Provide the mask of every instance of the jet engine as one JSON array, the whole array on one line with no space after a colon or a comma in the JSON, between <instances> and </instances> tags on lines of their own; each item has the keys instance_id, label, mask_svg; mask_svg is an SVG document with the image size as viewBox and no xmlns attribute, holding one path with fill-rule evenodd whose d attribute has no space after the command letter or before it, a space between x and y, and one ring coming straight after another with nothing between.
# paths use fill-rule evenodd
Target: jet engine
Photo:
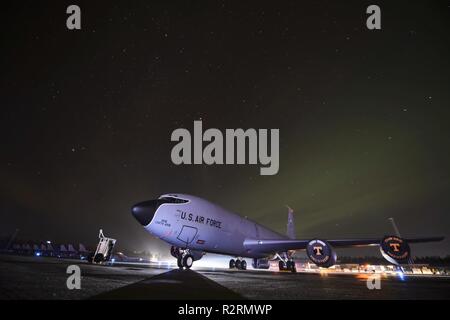
<instances>
[{"instance_id":1,"label":"jet engine","mask_svg":"<svg viewBox=\"0 0 450 320\"><path fill-rule=\"evenodd\" d=\"M268 269L270 268L270 264L269 259L263 259L265 258L255 259L257 258L253 259L252 266L255 269Z\"/></svg>"},{"instance_id":2,"label":"jet engine","mask_svg":"<svg viewBox=\"0 0 450 320\"><path fill-rule=\"evenodd\" d=\"M333 249L330 244L323 240L317 239L309 241L306 247L306 252L309 259L315 264L320 267L328 268L332 266L336 263L337 257L336 253Z\"/></svg>"},{"instance_id":3,"label":"jet engine","mask_svg":"<svg viewBox=\"0 0 450 320\"><path fill-rule=\"evenodd\" d=\"M408 263L411 257L411 251L409 245L406 240L396 236L385 236L382 240L380 244L380 249L381 253L386 260L391 263L398 265Z\"/></svg>"}]
</instances>

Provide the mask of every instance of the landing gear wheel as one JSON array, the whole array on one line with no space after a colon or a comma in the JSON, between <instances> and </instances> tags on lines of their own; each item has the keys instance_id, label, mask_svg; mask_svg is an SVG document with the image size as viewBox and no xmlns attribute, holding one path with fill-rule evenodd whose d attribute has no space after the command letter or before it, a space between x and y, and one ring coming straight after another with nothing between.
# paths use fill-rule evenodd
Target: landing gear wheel
<instances>
[{"instance_id":1,"label":"landing gear wheel","mask_svg":"<svg viewBox=\"0 0 450 320\"><path fill-rule=\"evenodd\" d=\"M190 269L192 267L193 263L194 260L192 255L189 254L183 257L183 265L186 269Z\"/></svg>"},{"instance_id":2,"label":"landing gear wheel","mask_svg":"<svg viewBox=\"0 0 450 320\"><path fill-rule=\"evenodd\" d=\"M295 262L293 262L291 270L292 273L296 273L297 272Z\"/></svg>"},{"instance_id":3,"label":"landing gear wheel","mask_svg":"<svg viewBox=\"0 0 450 320\"><path fill-rule=\"evenodd\" d=\"M183 260L181 256L178 256L177 259L177 265L179 269L183 269Z\"/></svg>"},{"instance_id":4,"label":"landing gear wheel","mask_svg":"<svg viewBox=\"0 0 450 320\"><path fill-rule=\"evenodd\" d=\"M235 268L236 264L235 266L235 260L233 259L232 258L229 262L229 268L231 269Z\"/></svg>"},{"instance_id":5,"label":"landing gear wheel","mask_svg":"<svg viewBox=\"0 0 450 320\"><path fill-rule=\"evenodd\" d=\"M238 259L237 261L236 259L235 266L237 269L241 269L241 261Z\"/></svg>"},{"instance_id":6,"label":"landing gear wheel","mask_svg":"<svg viewBox=\"0 0 450 320\"><path fill-rule=\"evenodd\" d=\"M247 268L247 264L245 260L242 260L241 263L241 270L246 270Z\"/></svg>"},{"instance_id":7,"label":"landing gear wheel","mask_svg":"<svg viewBox=\"0 0 450 320\"><path fill-rule=\"evenodd\" d=\"M180 255L179 248L172 246L171 247L170 252L172 256L176 258Z\"/></svg>"},{"instance_id":8,"label":"landing gear wheel","mask_svg":"<svg viewBox=\"0 0 450 320\"><path fill-rule=\"evenodd\" d=\"M286 269L286 265L285 262L280 260L279 263L279 271L282 271Z\"/></svg>"},{"instance_id":9,"label":"landing gear wheel","mask_svg":"<svg viewBox=\"0 0 450 320\"><path fill-rule=\"evenodd\" d=\"M294 261L287 261L286 264L286 270L288 270L292 272L292 273L296 273L296 266Z\"/></svg>"}]
</instances>

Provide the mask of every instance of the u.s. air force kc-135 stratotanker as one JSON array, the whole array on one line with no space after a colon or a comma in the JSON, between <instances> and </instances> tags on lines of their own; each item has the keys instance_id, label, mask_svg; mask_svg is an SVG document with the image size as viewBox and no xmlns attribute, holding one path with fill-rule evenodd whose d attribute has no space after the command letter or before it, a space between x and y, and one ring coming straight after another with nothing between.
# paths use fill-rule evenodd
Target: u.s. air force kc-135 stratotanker
<instances>
[{"instance_id":1,"label":"u.s. air force kc-135 stratotanker","mask_svg":"<svg viewBox=\"0 0 450 320\"><path fill-rule=\"evenodd\" d=\"M132 208L132 214L144 227L147 231L171 245L171 254L177 259L178 267L188 269L207 252L227 255L233 257L229 263L229 268L246 269L248 263L242 258L253 258L252 267L259 269L268 269L270 265L268 261L279 260L279 270L288 270L296 273L296 267L293 257L296 250L306 250L307 255L312 262L321 267L330 267L336 263L336 253L334 248L339 248L369 246L379 246L383 257L390 262L397 265L411 262L411 254L409 243L443 241L443 237L412 238L408 239L401 238L399 234L369 239L340 239L336 240L310 239L305 240L295 239L293 212L289 209L287 228L287 235L282 235L199 197L182 194L165 194L156 199L136 204Z\"/></svg>"}]
</instances>

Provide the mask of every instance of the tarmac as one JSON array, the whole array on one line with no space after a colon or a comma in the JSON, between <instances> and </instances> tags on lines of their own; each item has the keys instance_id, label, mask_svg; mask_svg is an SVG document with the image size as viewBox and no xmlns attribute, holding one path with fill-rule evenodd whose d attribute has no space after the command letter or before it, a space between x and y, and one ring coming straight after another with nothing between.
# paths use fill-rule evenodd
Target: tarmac
<instances>
[{"instance_id":1,"label":"tarmac","mask_svg":"<svg viewBox=\"0 0 450 320\"><path fill-rule=\"evenodd\" d=\"M297 273L253 270L237 270L202 268L194 270L183 270L133 265L108 266L88 264L84 261L39 257L0 255L0 300L7 300L75 300L85 299L94 300L232 300L249 299L253 300L288 299L450 299L450 278L433 276L386 276L380 278L379 289L369 289L367 285L367 275L361 274ZM69 290L66 283L69 276L66 269L71 265L78 265L81 270L81 289Z\"/></svg>"}]
</instances>

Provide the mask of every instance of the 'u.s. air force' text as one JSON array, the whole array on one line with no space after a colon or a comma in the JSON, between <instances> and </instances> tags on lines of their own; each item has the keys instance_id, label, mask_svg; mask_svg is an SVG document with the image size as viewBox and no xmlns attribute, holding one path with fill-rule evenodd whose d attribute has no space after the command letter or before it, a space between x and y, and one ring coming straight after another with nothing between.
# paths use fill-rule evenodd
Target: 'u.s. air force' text
<instances>
[{"instance_id":1,"label":"'u.s. air force' text","mask_svg":"<svg viewBox=\"0 0 450 320\"><path fill-rule=\"evenodd\" d=\"M184 220L201 224L205 224L214 227L221 229L221 221L220 221L199 215L195 215L191 213L188 213L184 211L178 209L177 212L181 213L180 214L181 219Z\"/></svg>"}]
</instances>

